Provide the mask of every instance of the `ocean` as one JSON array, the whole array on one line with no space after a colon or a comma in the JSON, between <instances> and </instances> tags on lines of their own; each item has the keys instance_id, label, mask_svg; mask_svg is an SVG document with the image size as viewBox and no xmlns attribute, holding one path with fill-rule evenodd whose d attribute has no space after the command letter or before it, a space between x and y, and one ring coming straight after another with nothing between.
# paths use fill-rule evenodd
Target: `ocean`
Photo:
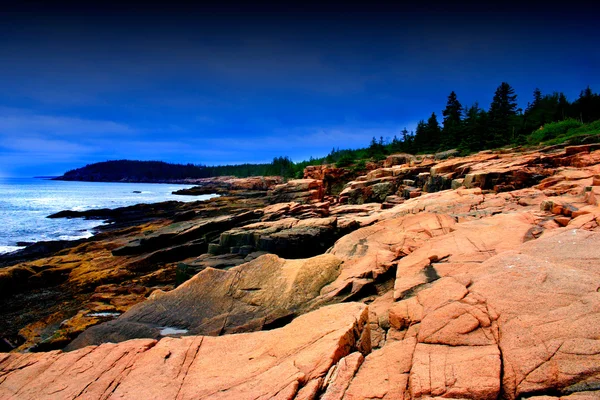
<instances>
[{"instance_id":1,"label":"ocean","mask_svg":"<svg viewBox=\"0 0 600 400\"><path fill-rule=\"evenodd\" d=\"M100 220L69 219L50 219L45 217L59 211L68 210L82 211L91 209L123 207L143 203L152 203L170 200L185 201L195 201L209 199L212 195L200 196L184 196L171 194L172 191L193 186L192 185L131 183L76 182L29 178L0 178L0 254L17 250L24 247L16 245L20 242L32 242L54 240L73 240L93 236L93 228L103 224Z\"/></svg>"}]
</instances>

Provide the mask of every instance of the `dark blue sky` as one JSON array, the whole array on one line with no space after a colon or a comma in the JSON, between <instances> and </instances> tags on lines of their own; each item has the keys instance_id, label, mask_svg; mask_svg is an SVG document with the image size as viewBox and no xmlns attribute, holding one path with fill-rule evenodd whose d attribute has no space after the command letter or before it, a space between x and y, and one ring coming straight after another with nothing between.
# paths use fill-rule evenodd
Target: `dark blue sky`
<instances>
[{"instance_id":1,"label":"dark blue sky","mask_svg":"<svg viewBox=\"0 0 600 400\"><path fill-rule=\"evenodd\" d=\"M287 155L295 161L328 154L332 147L349 148L367 146L372 136L392 137L405 127L413 130L418 120L428 118L433 110L440 116L450 90L454 90L464 106L477 101L487 109L497 86L504 80L516 89L520 106L525 108L536 86L544 92L562 91L573 101L587 85L600 91L600 30L593 10L583 4L563 4L559 10L507 3L501 5L423 2L416 6L391 6L380 3L366 7L329 3L320 6L304 2L288 2L284 7L263 2L251 7L237 4L189 7L172 3L98 2L60 2L60 6L16 0L0 2L0 176L55 175L84 164L111 159L134 159L215 164L270 161L274 156Z\"/></svg>"}]
</instances>

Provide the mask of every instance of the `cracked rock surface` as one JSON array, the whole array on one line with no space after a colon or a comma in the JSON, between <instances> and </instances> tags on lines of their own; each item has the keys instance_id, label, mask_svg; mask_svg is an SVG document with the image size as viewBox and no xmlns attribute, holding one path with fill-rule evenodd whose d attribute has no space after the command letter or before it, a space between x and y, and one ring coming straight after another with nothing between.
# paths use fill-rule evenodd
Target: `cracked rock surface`
<instances>
[{"instance_id":1,"label":"cracked rock surface","mask_svg":"<svg viewBox=\"0 0 600 400\"><path fill-rule=\"evenodd\" d=\"M328 372L344 357L358 350L368 353L369 347L364 347L360 340L367 325L367 307L359 303L346 303L326 307L300 317L285 327L269 331L212 337L195 336L182 338L165 338L158 342L150 339L138 339L115 344L108 343L65 353L59 352L3 355L0 359L0 399L77 399L248 399L265 398L292 399L306 388L322 391L321 384Z\"/></svg>"},{"instance_id":2,"label":"cracked rock surface","mask_svg":"<svg viewBox=\"0 0 600 400\"><path fill-rule=\"evenodd\" d=\"M228 270L208 267L174 290L155 292L114 320L85 330L64 352L0 354L0 399L344 399L494 399L579 400L600 399L600 165L600 151L584 146L518 154L490 152L438 162L431 157L398 155L386 161L386 168L372 169L367 177L351 182L340 200L351 191L368 194L367 187L394 180L422 185L418 196L383 204L299 203L275 204L263 209L260 220L227 229L219 239L231 249L272 230L282 232L300 224L311 228L329 226L344 234L323 254L308 258L286 259L274 254L263 254ZM441 176L455 188L427 193ZM169 333L166 328L185 332Z\"/></svg>"}]
</instances>

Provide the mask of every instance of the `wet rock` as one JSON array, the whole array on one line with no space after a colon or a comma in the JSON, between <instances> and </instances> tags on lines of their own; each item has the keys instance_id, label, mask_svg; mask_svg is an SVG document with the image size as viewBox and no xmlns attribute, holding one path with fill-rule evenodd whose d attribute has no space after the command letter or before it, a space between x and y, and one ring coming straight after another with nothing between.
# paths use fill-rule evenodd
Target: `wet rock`
<instances>
[{"instance_id":1,"label":"wet rock","mask_svg":"<svg viewBox=\"0 0 600 400\"><path fill-rule=\"evenodd\" d=\"M204 239L205 235L215 231L221 231L226 230L262 215L259 211L254 212L246 212L235 215L228 215L205 219L198 221L190 221L175 223L154 232L148 233L131 241L126 245L113 250L112 254L116 256L142 254L188 242L193 240Z\"/></svg>"}]
</instances>

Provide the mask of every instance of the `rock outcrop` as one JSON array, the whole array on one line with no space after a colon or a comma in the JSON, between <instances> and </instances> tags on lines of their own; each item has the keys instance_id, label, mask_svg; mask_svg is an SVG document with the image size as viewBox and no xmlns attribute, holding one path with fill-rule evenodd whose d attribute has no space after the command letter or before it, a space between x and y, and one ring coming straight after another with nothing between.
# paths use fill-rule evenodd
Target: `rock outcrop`
<instances>
[{"instance_id":1,"label":"rock outcrop","mask_svg":"<svg viewBox=\"0 0 600 400\"><path fill-rule=\"evenodd\" d=\"M159 338L174 330L181 334L204 335L221 335L227 333L261 330L279 326L288 322L295 317L323 303L318 297L323 286L335 280L339 274L341 260L332 255L322 255L309 259L285 260L269 253L250 262L225 271L207 268L171 292L154 292L148 300L133 307L119 318L88 329L76 338L67 348L72 349L107 341L116 342L139 337Z\"/></svg>"},{"instance_id":2,"label":"rock outcrop","mask_svg":"<svg viewBox=\"0 0 600 400\"><path fill-rule=\"evenodd\" d=\"M315 179L323 181L323 187L325 195L330 195L337 196L343 189L346 183L353 180L360 175L359 172L366 173L366 166L364 171L352 169L352 170L345 168L338 168L330 164L325 165L309 166L304 169L303 175L304 179Z\"/></svg>"},{"instance_id":3,"label":"rock outcrop","mask_svg":"<svg viewBox=\"0 0 600 400\"><path fill-rule=\"evenodd\" d=\"M297 179L295 180L291 180L283 184L275 186L268 194L270 198L271 203L276 203L295 202L304 204L322 202L324 195L323 181L316 179Z\"/></svg>"},{"instance_id":4,"label":"rock outcrop","mask_svg":"<svg viewBox=\"0 0 600 400\"><path fill-rule=\"evenodd\" d=\"M165 338L161 340L141 339L115 344L110 343L89 347L68 353L59 352L0 355L0 397L4 399L37 400L62 398L115 399L237 399L263 398L290 399L314 398L316 394L337 391L337 380L329 379L334 370L341 370L348 359L369 351L366 306L354 302L326 307L298 318L285 327L269 331L213 337Z\"/></svg>"},{"instance_id":5,"label":"rock outcrop","mask_svg":"<svg viewBox=\"0 0 600 400\"><path fill-rule=\"evenodd\" d=\"M388 196L398 196L407 199L416 197L424 193L429 193L452 188L479 188L497 192L510 191L534 186L543 179L554 174L553 170L547 167L590 165L597 156L588 153L594 148L577 146L559 149L549 148L521 153L484 151L467 157L455 157L455 153L433 156L423 155L417 157L405 154L390 155L384 162L384 167L373 170L348 183L340 195L340 203L359 204L373 201L383 203Z\"/></svg>"},{"instance_id":6,"label":"rock outcrop","mask_svg":"<svg viewBox=\"0 0 600 400\"><path fill-rule=\"evenodd\" d=\"M275 221L260 222L247 225L224 232L220 236L218 244L212 245L209 251L216 254L223 253L249 253L255 251L265 251L288 258L299 258L321 254L331 246L339 235L336 216L325 218L313 218L301 220L294 218L287 218Z\"/></svg>"},{"instance_id":7,"label":"rock outcrop","mask_svg":"<svg viewBox=\"0 0 600 400\"><path fill-rule=\"evenodd\" d=\"M75 333L61 342L69 352L0 354L0 398L154 398L407 399L600 399L600 151L589 145L516 152L488 152L462 158L448 154L433 156L397 155L350 184L340 198L317 202L315 181L327 168L313 168L311 179L290 182L262 200L245 197L243 206L228 214L213 215L196 208L192 219L138 228L106 241L88 242L75 253L70 251L34 262L9 266L1 272L30 283L43 278L58 285L103 281L74 315L63 315L63 328ZM156 285L183 265L198 273L178 286ZM20 332L31 336L57 322L40 320ZM86 248L97 264L91 270L78 267ZM132 263L150 255L157 257L137 270ZM190 257L186 251L202 244L207 251ZM185 257L176 266L166 267L177 253ZM32 278L54 264L45 277ZM104 319L100 312L121 314ZM358 204L345 204L355 194ZM288 199L285 203L265 204L278 199Z\"/></svg>"},{"instance_id":8,"label":"rock outcrop","mask_svg":"<svg viewBox=\"0 0 600 400\"><path fill-rule=\"evenodd\" d=\"M190 195L195 196L209 194L239 195L246 196L250 193L258 192L257 195L272 189L283 182L282 178L277 176L269 176L265 177L259 176L243 178L229 177L219 177L196 179L188 182L199 185L191 188L174 191L173 194L182 195Z\"/></svg>"}]
</instances>

